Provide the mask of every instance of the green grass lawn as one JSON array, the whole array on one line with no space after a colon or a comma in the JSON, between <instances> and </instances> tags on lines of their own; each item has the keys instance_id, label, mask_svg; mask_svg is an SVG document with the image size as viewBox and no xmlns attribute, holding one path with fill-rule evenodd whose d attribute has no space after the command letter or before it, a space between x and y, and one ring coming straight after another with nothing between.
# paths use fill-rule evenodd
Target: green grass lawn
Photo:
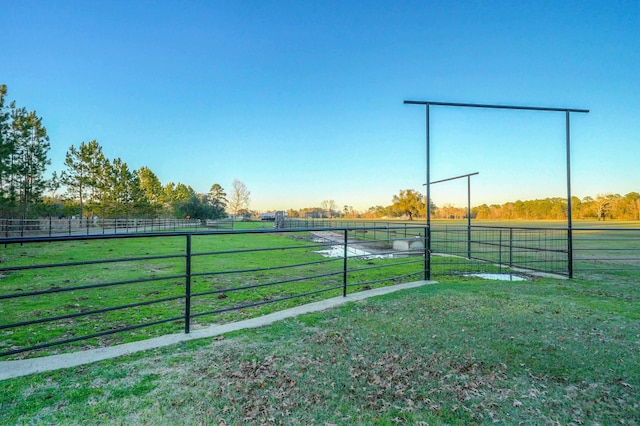
<instances>
[{"instance_id":1,"label":"green grass lawn","mask_svg":"<svg viewBox=\"0 0 640 426\"><path fill-rule=\"evenodd\" d=\"M60 316L66 317L52 322L35 323L8 329L0 329L0 352L114 331L118 333L17 354L12 357L31 357L128 342L184 330L186 267L186 236L169 236L160 238L145 237L117 239L64 241L15 245L0 249L1 266L54 265L70 262L72 266L50 267L16 271L12 270L0 275L0 295L46 292L42 294L0 300L0 326ZM342 294L343 264L342 259L327 259L315 252L323 247L310 241L306 232L280 234L239 234L193 235L191 267L191 324L192 328L249 318L308 302ZM366 287L359 282L376 282L366 288L399 282L395 277L422 271L421 259L413 259L409 265L406 259L350 259L347 280L350 293ZM167 321L156 325L120 332L123 328L140 326L153 321ZM241 223L248 228L264 224ZM108 310L126 305L132 306L122 310ZM302 297L293 297L311 292L319 293ZM83 312L86 316L72 317ZM405 282L416 278L406 277Z\"/></svg>"},{"instance_id":2,"label":"green grass lawn","mask_svg":"<svg viewBox=\"0 0 640 426\"><path fill-rule=\"evenodd\" d=\"M301 316L258 329L237 332L215 339L204 339L75 368L3 381L0 396L0 424L474 424L638 424L640 420L640 290L635 276L622 274L603 280L541 280L533 282L495 282L472 279L458 279L354 303L333 310Z\"/></svg>"},{"instance_id":3,"label":"green grass lawn","mask_svg":"<svg viewBox=\"0 0 640 426\"><path fill-rule=\"evenodd\" d=\"M0 351L45 344L52 341L79 338L96 333L109 333L95 338L13 355L13 357L31 357L128 342L184 330L186 236L170 236L161 238L133 238L11 245L0 250L0 266L19 266L40 263L57 264L67 262L75 263L72 267L38 269L0 273L0 295L36 291L55 291L65 288L78 288L77 290L2 300L0 304L0 325L58 316L68 316L52 323L38 323L0 331ZM192 239L192 275L191 324L194 328L253 317L307 302L342 294L342 260L328 260L314 252L322 247L311 247L305 232L284 234L194 235ZM616 273L605 269L622 265L638 268L640 257L637 232L584 231L574 236L578 255L597 257L612 256L613 261L576 261L578 276L598 278L600 269L609 274ZM348 292L421 278L422 263L414 258L408 265L404 259L349 260ZM458 256L432 256L432 277L442 279L452 273L469 272L504 272L504 268L491 263L465 259L466 247L454 247ZM274 226L271 222L237 222L236 228L269 230ZM394 238L401 238L406 230L383 229L376 238L385 238L394 230ZM509 250L489 254L495 262L507 260ZM115 260L132 257L138 260L107 263L90 263L97 260ZM166 322L122 332L123 328L140 326L155 321ZM115 282L120 284L90 289L80 287ZM566 268L566 259L559 253L558 269ZM104 312L75 318L70 316L100 310ZM460 225L459 221L440 221L437 225ZM107 310L122 305L137 305L123 310ZM319 262L309 265L281 268L287 265L302 264L310 261ZM362 238L372 238L375 232L360 232ZM314 295L288 299L292 296L320 291ZM251 251L260 248L276 249L262 252ZM616 259L632 256L623 263ZM635 223L623 224L627 228ZM285 280L282 284L270 285Z\"/></svg>"},{"instance_id":4,"label":"green grass lawn","mask_svg":"<svg viewBox=\"0 0 640 426\"><path fill-rule=\"evenodd\" d=\"M539 279L526 282L496 282L467 277L438 277L441 283L354 303L333 310L301 316L258 329L238 332L212 339L204 339L75 368L1 381L0 424L543 424L640 424L640 291L637 271L593 271L572 280ZM305 239L264 234L256 235L194 240L194 272L274 267L285 261L295 263L315 255ZM45 315L81 311L108 303L115 304L181 295L184 284L179 277L159 281L56 294L55 304L35 298L26 303L0 299L0 324ZM184 272L183 256L92 265L79 265L71 271L33 270L26 275L12 272L0 277L0 294L147 276L170 276ZM3 265L28 265L44 257L49 263L132 257L184 255L184 236L149 241L137 238L96 242L74 241L63 245L13 246L0 252ZM241 282L279 279L309 272L292 269L257 271L254 276L200 275L192 279L193 292L218 291L194 299L194 312L219 309L246 301L259 301L335 284L333 276L284 286L235 292L227 291ZM52 328L27 327L0 335L0 347L91 332L99 327L119 327L136 321L183 314L182 299L101 315L71 327L64 321ZM30 356L131 341L182 330L185 324L178 321L39 352ZM349 282L380 277L407 272L401 259L356 260L350 273ZM195 318L194 326L242 319L290 307L296 300ZM294 246L300 249L243 254L207 256L208 251ZM609 241L609 234L598 233L596 241L583 241L613 252L619 243ZM311 265L314 274L341 270L341 261ZM337 289L316 298L342 294ZM264 225L247 223L247 230ZM631 237L624 247L637 244Z\"/></svg>"}]
</instances>

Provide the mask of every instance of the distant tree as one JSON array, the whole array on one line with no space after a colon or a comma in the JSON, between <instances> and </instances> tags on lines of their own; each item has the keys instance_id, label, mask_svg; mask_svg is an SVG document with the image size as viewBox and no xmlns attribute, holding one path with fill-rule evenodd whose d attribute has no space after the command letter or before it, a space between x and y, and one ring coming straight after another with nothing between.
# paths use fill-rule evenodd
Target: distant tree
<instances>
[{"instance_id":1,"label":"distant tree","mask_svg":"<svg viewBox=\"0 0 640 426\"><path fill-rule=\"evenodd\" d=\"M237 215L246 218L250 218L257 219L259 216L258 212L244 208L238 211Z\"/></svg>"},{"instance_id":2,"label":"distant tree","mask_svg":"<svg viewBox=\"0 0 640 426\"><path fill-rule=\"evenodd\" d=\"M241 210L245 210L248 209L250 200L250 192L242 181L235 179L232 184L232 188L231 193L229 196L229 207L231 211L234 215L239 215Z\"/></svg>"},{"instance_id":3,"label":"distant tree","mask_svg":"<svg viewBox=\"0 0 640 426\"><path fill-rule=\"evenodd\" d=\"M319 218L323 217L323 213L325 211L320 207L306 207L299 210L299 216L303 218Z\"/></svg>"},{"instance_id":4,"label":"distant tree","mask_svg":"<svg viewBox=\"0 0 640 426\"><path fill-rule=\"evenodd\" d=\"M211 186L208 195L210 200L215 201L225 209L228 203L227 196L222 186L216 183Z\"/></svg>"},{"instance_id":5,"label":"distant tree","mask_svg":"<svg viewBox=\"0 0 640 426\"><path fill-rule=\"evenodd\" d=\"M188 200L182 201L178 203L176 207L180 217L186 217L194 219L204 219L203 210L203 206L201 201L196 194L192 194Z\"/></svg>"},{"instance_id":6,"label":"distant tree","mask_svg":"<svg viewBox=\"0 0 640 426\"><path fill-rule=\"evenodd\" d=\"M53 171L51 177L48 182L47 189L49 192L50 196L55 198L58 195L56 194L59 189L61 185L61 181L60 176L56 171Z\"/></svg>"},{"instance_id":7,"label":"distant tree","mask_svg":"<svg viewBox=\"0 0 640 426\"><path fill-rule=\"evenodd\" d=\"M82 142L77 150L73 144L66 153L65 162L66 169L61 173L61 183L67 188L67 197L73 200L77 200L80 207L80 216L82 218L88 202L96 203L99 199L101 194L106 176L104 176L106 166L109 162L104 155L101 146L95 139L87 143Z\"/></svg>"},{"instance_id":8,"label":"distant tree","mask_svg":"<svg viewBox=\"0 0 640 426\"><path fill-rule=\"evenodd\" d=\"M0 207L3 211L12 206L15 200L10 191L10 185L13 167L11 161L14 152L13 143L13 139L10 132L11 126L11 110L16 107L14 102L7 106L5 99L7 92L7 86L3 84L0 87Z\"/></svg>"},{"instance_id":9,"label":"distant tree","mask_svg":"<svg viewBox=\"0 0 640 426\"><path fill-rule=\"evenodd\" d=\"M595 204L595 200L590 196L586 196L581 200L579 212L579 218L586 219L593 219L597 218L597 213Z\"/></svg>"},{"instance_id":10,"label":"distant tree","mask_svg":"<svg viewBox=\"0 0 640 426\"><path fill-rule=\"evenodd\" d=\"M326 217L331 218L333 212L336 208L336 204L334 200L324 200L321 204L322 209L324 210L324 215L325 213Z\"/></svg>"},{"instance_id":11,"label":"distant tree","mask_svg":"<svg viewBox=\"0 0 640 426\"><path fill-rule=\"evenodd\" d=\"M33 209L39 217L61 217L65 215L65 201L58 197L48 196L44 196L42 201L34 205Z\"/></svg>"},{"instance_id":12,"label":"distant tree","mask_svg":"<svg viewBox=\"0 0 640 426\"><path fill-rule=\"evenodd\" d=\"M180 203L178 209L182 217L189 217L193 219L199 219L203 221L210 219L218 219L226 217L226 214L223 207L216 201L209 198L208 194L193 194L188 200Z\"/></svg>"},{"instance_id":13,"label":"distant tree","mask_svg":"<svg viewBox=\"0 0 640 426\"><path fill-rule=\"evenodd\" d=\"M183 217L188 215L183 215L180 206L184 203L190 201L192 196L196 195L196 192L191 187L181 183L176 184L172 182L170 182L163 188L165 208L169 211L176 217Z\"/></svg>"},{"instance_id":14,"label":"distant tree","mask_svg":"<svg viewBox=\"0 0 640 426\"><path fill-rule=\"evenodd\" d=\"M408 216L410 221L415 217L426 216L426 204L425 197L417 191L410 189L400 190L399 195L394 195L392 200L391 211L394 216Z\"/></svg>"},{"instance_id":15,"label":"distant tree","mask_svg":"<svg viewBox=\"0 0 640 426\"><path fill-rule=\"evenodd\" d=\"M606 194L604 195L598 195L595 201L596 210L598 221L605 221L609 212L620 197L620 195Z\"/></svg>"},{"instance_id":16,"label":"distant tree","mask_svg":"<svg viewBox=\"0 0 640 426\"><path fill-rule=\"evenodd\" d=\"M106 177L107 185L105 189L102 204L103 211L108 212L108 216L115 217L120 217L136 215L136 208L139 203L143 202L143 192L140 188L138 179L136 174L130 170L126 162L118 157L113 160L108 168Z\"/></svg>"},{"instance_id":17,"label":"distant tree","mask_svg":"<svg viewBox=\"0 0 640 426\"><path fill-rule=\"evenodd\" d=\"M572 205L572 218L579 218L581 213L582 207L580 198L576 197L577 196L573 196L571 197Z\"/></svg>"},{"instance_id":18,"label":"distant tree","mask_svg":"<svg viewBox=\"0 0 640 426\"><path fill-rule=\"evenodd\" d=\"M344 204L343 211L343 216L346 218L355 218L359 217L359 213L355 210L354 210L353 206L345 205Z\"/></svg>"},{"instance_id":19,"label":"distant tree","mask_svg":"<svg viewBox=\"0 0 640 426\"><path fill-rule=\"evenodd\" d=\"M141 208L147 216L156 217L159 215L162 210L163 194L163 188L158 176L149 168L144 166L136 171L136 174L139 187L142 193L142 198L139 202L139 208Z\"/></svg>"},{"instance_id":20,"label":"distant tree","mask_svg":"<svg viewBox=\"0 0 640 426\"><path fill-rule=\"evenodd\" d=\"M30 216L38 213L31 210L36 203L40 203L48 182L44 175L45 169L50 163L48 152L50 147L48 135L41 118L35 111L29 112L24 108L18 108L14 101L6 104L7 86L3 84L0 88L0 208L5 215L11 215Z\"/></svg>"},{"instance_id":21,"label":"distant tree","mask_svg":"<svg viewBox=\"0 0 640 426\"><path fill-rule=\"evenodd\" d=\"M23 108L13 110L12 119L13 153L13 168L15 187L13 191L18 195L19 208L23 215L28 216L31 205L39 201L47 186L47 181L44 177L45 167L51 163L47 156L50 146L46 129L42 123L42 119L34 112L28 112Z\"/></svg>"},{"instance_id":22,"label":"distant tree","mask_svg":"<svg viewBox=\"0 0 640 426\"><path fill-rule=\"evenodd\" d=\"M191 187L187 185L182 183L178 183L175 188L174 193L174 199L177 201L185 201L189 199L196 192Z\"/></svg>"},{"instance_id":23,"label":"distant tree","mask_svg":"<svg viewBox=\"0 0 640 426\"><path fill-rule=\"evenodd\" d=\"M391 206L383 207L385 206L377 205L378 206L373 206L368 209L364 214L365 219L366 218L380 218L393 215L392 214L390 210L391 210Z\"/></svg>"},{"instance_id":24,"label":"distant tree","mask_svg":"<svg viewBox=\"0 0 640 426\"><path fill-rule=\"evenodd\" d=\"M477 219L489 219L491 214L489 206L486 204L482 204L482 205L472 208L473 213Z\"/></svg>"},{"instance_id":25,"label":"distant tree","mask_svg":"<svg viewBox=\"0 0 640 426\"><path fill-rule=\"evenodd\" d=\"M629 211L631 212L631 218L635 220L640 220L640 193L636 192L630 192L623 197L625 201L629 207Z\"/></svg>"},{"instance_id":26,"label":"distant tree","mask_svg":"<svg viewBox=\"0 0 640 426\"><path fill-rule=\"evenodd\" d=\"M441 207L436 210L432 208L432 216L443 219L461 219L466 218L467 213L467 209L465 208L456 207L450 203L446 203Z\"/></svg>"}]
</instances>

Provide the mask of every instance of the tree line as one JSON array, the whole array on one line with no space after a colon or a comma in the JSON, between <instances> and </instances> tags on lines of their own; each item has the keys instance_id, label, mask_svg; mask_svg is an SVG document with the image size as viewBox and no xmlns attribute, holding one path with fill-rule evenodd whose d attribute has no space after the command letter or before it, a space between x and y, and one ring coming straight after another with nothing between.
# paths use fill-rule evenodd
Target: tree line
<instances>
[{"instance_id":1,"label":"tree line","mask_svg":"<svg viewBox=\"0 0 640 426\"><path fill-rule=\"evenodd\" d=\"M235 179L229 195L219 183L214 183L208 193L198 193L188 184L170 182L163 185L155 173L146 165L134 171L120 158L109 159L104 153L101 145L95 140L83 142L78 146L71 145L65 156L64 169L61 173L53 172L50 178L45 177L46 167L51 164L48 154L50 146L46 129L36 112L6 101L7 86L3 84L0 88L0 217L10 218L19 217L29 218L47 216L75 216L82 217L97 216L106 218L125 217L165 217L209 219L225 218L228 210L235 214L240 214L247 209L250 201L250 193L243 182ZM64 188L64 194L57 195L59 188Z\"/></svg>"},{"instance_id":2,"label":"tree line","mask_svg":"<svg viewBox=\"0 0 640 426\"><path fill-rule=\"evenodd\" d=\"M479 219L526 220L562 220L567 219L568 204L566 198L545 198L547 199L509 202L499 205L482 205L472 208L472 217ZM595 197L588 196L581 199L577 197L572 197L572 219L597 220L601 221L610 220L640 220L640 192L631 192L623 196L619 194L602 194ZM464 210L463 217L466 217L466 209L457 209L457 213L453 213L451 210L441 209L443 213L442 218L449 218L455 215L460 216L460 210Z\"/></svg>"},{"instance_id":3,"label":"tree line","mask_svg":"<svg viewBox=\"0 0 640 426\"><path fill-rule=\"evenodd\" d=\"M411 189L404 189L392 197L392 204L385 206L380 205L371 207L365 212L354 211L352 206L345 205L343 211L338 211L333 200L324 201L320 207L288 210L289 217L313 217L322 218L332 217L373 219L386 218L397 218L412 219L426 217L426 197L419 192ZM489 205L483 204L471 208L471 217L475 219L514 220L567 220L568 204L565 198L555 197L542 199L510 202ZM572 197L572 218L590 220L640 220L640 192L631 192L623 196L619 194L608 194L598 195L594 198L589 196L582 198ZM468 209L447 204L437 206L432 199L431 214L433 219L466 219Z\"/></svg>"},{"instance_id":4,"label":"tree line","mask_svg":"<svg viewBox=\"0 0 640 426\"><path fill-rule=\"evenodd\" d=\"M567 220L568 204L565 198L554 197L542 199L510 202L489 205L483 204L471 208L471 217L475 219L516 220ZM623 196L619 194L608 194L598 195L594 198L590 196L582 198L572 197L572 218L590 220L640 220L640 192L631 192ZM370 218L393 217L405 217L409 219L416 217L426 217L426 197L411 189L401 191L392 198L392 204L385 207L381 206L372 207L359 217ZM432 199L431 212L432 218L439 219L463 219L467 217L467 208L456 207L450 204L439 206L435 205Z\"/></svg>"}]
</instances>

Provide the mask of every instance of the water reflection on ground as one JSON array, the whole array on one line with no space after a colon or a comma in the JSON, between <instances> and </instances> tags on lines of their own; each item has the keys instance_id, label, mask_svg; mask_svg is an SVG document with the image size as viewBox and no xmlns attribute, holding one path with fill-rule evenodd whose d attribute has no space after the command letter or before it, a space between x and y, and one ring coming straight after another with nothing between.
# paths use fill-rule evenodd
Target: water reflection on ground
<instances>
[{"instance_id":1,"label":"water reflection on ground","mask_svg":"<svg viewBox=\"0 0 640 426\"><path fill-rule=\"evenodd\" d=\"M394 254L375 254L368 252L364 250L353 247L347 247L347 257L358 257L364 259L375 259L392 258ZM334 245L336 246L329 246L323 250L315 251L318 253L326 257L335 258L340 258L344 257L344 246Z\"/></svg>"},{"instance_id":2,"label":"water reflection on ground","mask_svg":"<svg viewBox=\"0 0 640 426\"><path fill-rule=\"evenodd\" d=\"M464 276L472 277L476 277L486 279L494 280L513 281L526 281L527 279L523 277L517 275L505 273L500 274L498 273L475 273L473 274L465 274Z\"/></svg>"}]
</instances>

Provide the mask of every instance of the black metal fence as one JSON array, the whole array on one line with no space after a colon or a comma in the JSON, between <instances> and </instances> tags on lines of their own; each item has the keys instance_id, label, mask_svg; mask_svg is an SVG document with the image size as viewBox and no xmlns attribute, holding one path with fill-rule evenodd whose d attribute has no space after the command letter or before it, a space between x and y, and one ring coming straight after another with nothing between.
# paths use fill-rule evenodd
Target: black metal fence
<instances>
[{"instance_id":1,"label":"black metal fence","mask_svg":"<svg viewBox=\"0 0 640 426\"><path fill-rule=\"evenodd\" d=\"M421 225L372 222L358 222L357 226L274 229L122 233L58 236L0 238L0 358L62 345L102 346L129 339L137 339L205 326L214 322L231 321L306 302L368 288L424 279L477 274L503 274L529 276L549 274L568 276L570 263L578 276L612 273L640 274L640 228L573 228L573 253L569 252L568 229L453 225L440 223L428 229Z\"/></svg>"},{"instance_id":2,"label":"black metal fence","mask_svg":"<svg viewBox=\"0 0 640 426\"><path fill-rule=\"evenodd\" d=\"M431 224L429 273L431 277L491 273L549 274L569 276L569 267L568 230L559 228L487 226L456 224L450 225L445 222L436 222ZM340 220L307 218L305 219L285 219L284 225L290 228L302 228L308 225L317 227L328 226L336 226L341 223L348 224L354 235L361 239L382 237L390 240L414 237L412 230L415 224L405 223L398 226L398 222L366 221L344 221Z\"/></svg>"},{"instance_id":3,"label":"black metal fence","mask_svg":"<svg viewBox=\"0 0 640 426\"><path fill-rule=\"evenodd\" d=\"M578 275L588 276L597 273L613 272L618 273L637 273L640 278L640 228L622 228L613 226L607 227L582 227L573 229L573 255L574 269Z\"/></svg>"},{"instance_id":4,"label":"black metal fence","mask_svg":"<svg viewBox=\"0 0 640 426\"><path fill-rule=\"evenodd\" d=\"M619 227L612 223L593 223L589 226L574 227L571 232L571 250L569 243L569 229L560 225L540 227L522 226L490 226L458 224L437 221L432 222L430 236L431 258L429 264L430 276L436 277L473 274L496 273L531 275L577 276L598 271L625 271L640 272L640 226ZM348 225L359 238L366 238L367 232L377 239L388 232L387 238L411 238L411 233L398 228L398 222L370 221L357 221L307 218L303 219L286 219L284 225L293 228L311 225L316 227ZM393 231L387 231L385 227L394 227ZM415 225L403 224L410 227Z\"/></svg>"},{"instance_id":5,"label":"black metal fence","mask_svg":"<svg viewBox=\"0 0 640 426\"><path fill-rule=\"evenodd\" d=\"M519 273L525 275L548 274L567 276L569 272L568 234L566 229L511 227L471 226L456 225L452 226L438 225L431 228L432 275L465 275L483 273Z\"/></svg>"},{"instance_id":6,"label":"black metal fence","mask_svg":"<svg viewBox=\"0 0 640 426\"><path fill-rule=\"evenodd\" d=\"M598 226L573 228L571 232L572 240L571 253L569 249L569 232L567 228L551 227L516 227L447 225L439 223L431 228L431 276L482 274L486 273L515 274L533 276L550 274L554 276L573 277L587 276L597 272L636 272L640 275L640 227L632 227Z\"/></svg>"},{"instance_id":7,"label":"black metal fence","mask_svg":"<svg viewBox=\"0 0 640 426\"><path fill-rule=\"evenodd\" d=\"M383 236L396 229L387 229L375 239L356 241L347 227L297 230L256 230L238 231L141 233L0 239L4 246L0 272L0 356L4 357L64 345L102 346L126 339L138 339L200 327L215 322L235 320L259 314L266 305L279 303L280 308L331 296L346 295L348 291L424 279L424 251L393 249L393 242ZM411 231L424 239L425 227L417 227Z\"/></svg>"},{"instance_id":8,"label":"black metal fence","mask_svg":"<svg viewBox=\"0 0 640 426\"><path fill-rule=\"evenodd\" d=\"M233 219L214 220L182 219L150 218L123 218L107 219L96 217L78 217L58 218L49 217L37 219L24 219L20 218L0 219L0 238L43 236L107 234L112 233L150 232L159 231L175 231L187 228L196 230L201 229L233 229Z\"/></svg>"}]
</instances>

